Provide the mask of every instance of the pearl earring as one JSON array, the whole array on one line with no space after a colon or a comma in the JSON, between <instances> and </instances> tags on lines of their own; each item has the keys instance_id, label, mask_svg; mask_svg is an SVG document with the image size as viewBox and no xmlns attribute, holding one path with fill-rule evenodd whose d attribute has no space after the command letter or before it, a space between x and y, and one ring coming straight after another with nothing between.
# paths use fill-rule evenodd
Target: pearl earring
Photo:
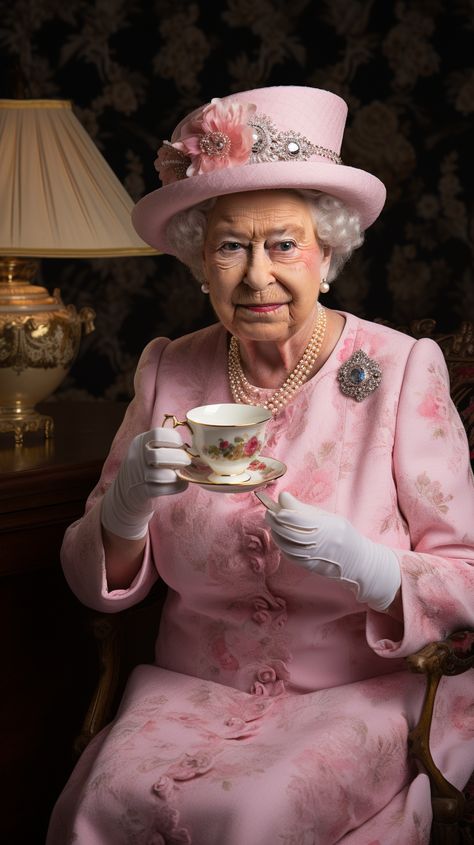
<instances>
[{"instance_id":1,"label":"pearl earring","mask_svg":"<svg viewBox=\"0 0 474 845\"><path fill-rule=\"evenodd\" d=\"M209 294L210 289L206 281L201 285L201 289L202 293L207 294Z\"/></svg>"},{"instance_id":2,"label":"pearl earring","mask_svg":"<svg viewBox=\"0 0 474 845\"><path fill-rule=\"evenodd\" d=\"M330 288L330 285L324 277L321 281L319 288L320 292L324 294L328 292Z\"/></svg>"}]
</instances>

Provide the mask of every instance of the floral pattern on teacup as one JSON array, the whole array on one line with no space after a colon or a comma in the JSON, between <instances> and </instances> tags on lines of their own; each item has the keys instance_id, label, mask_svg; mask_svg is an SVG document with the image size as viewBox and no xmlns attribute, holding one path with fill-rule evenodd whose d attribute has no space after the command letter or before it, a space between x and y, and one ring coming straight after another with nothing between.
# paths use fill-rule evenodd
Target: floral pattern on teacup
<instances>
[{"instance_id":1,"label":"floral pattern on teacup","mask_svg":"<svg viewBox=\"0 0 474 845\"><path fill-rule=\"evenodd\" d=\"M232 461L240 460L251 457L259 452L262 447L262 442L254 435L247 439L243 436L234 436L233 442L220 438L217 444L212 444L204 448L203 453L214 459L224 459Z\"/></svg>"}]
</instances>

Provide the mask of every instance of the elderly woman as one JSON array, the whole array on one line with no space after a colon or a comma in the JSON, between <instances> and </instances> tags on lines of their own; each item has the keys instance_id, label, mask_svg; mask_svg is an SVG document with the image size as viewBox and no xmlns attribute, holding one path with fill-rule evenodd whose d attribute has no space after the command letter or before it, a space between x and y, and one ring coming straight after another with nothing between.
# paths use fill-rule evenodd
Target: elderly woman
<instances>
[{"instance_id":1,"label":"elderly woman","mask_svg":"<svg viewBox=\"0 0 474 845\"><path fill-rule=\"evenodd\" d=\"M325 91L300 86L252 90L214 101L186 118L159 151L157 164L164 186L141 200L133 213L136 229L148 243L190 265L211 300L218 323L174 342L159 337L147 346L138 365L134 396L83 518L69 529L63 547L64 570L70 586L86 605L114 613L143 599L159 576L169 586L156 647L156 665L138 667L131 675L117 718L88 746L54 810L48 845L178 845L298 845L428 843L431 819L429 783L407 760L407 733L419 716L424 681L406 671L403 657L454 628L474 624L473 484L464 430L450 400L446 367L438 346L324 307L318 300L384 205L385 189L374 176L342 164L339 154L346 114L344 101ZM264 455L288 467L282 477L261 476L277 506L266 512L253 493L234 485L226 495L199 485L177 430L161 426L167 412L182 417L194 406L232 402L265 406L272 413ZM465 674L442 686L432 737L435 761L459 788L468 780L474 755L472 720L473 681Z\"/></svg>"}]
</instances>

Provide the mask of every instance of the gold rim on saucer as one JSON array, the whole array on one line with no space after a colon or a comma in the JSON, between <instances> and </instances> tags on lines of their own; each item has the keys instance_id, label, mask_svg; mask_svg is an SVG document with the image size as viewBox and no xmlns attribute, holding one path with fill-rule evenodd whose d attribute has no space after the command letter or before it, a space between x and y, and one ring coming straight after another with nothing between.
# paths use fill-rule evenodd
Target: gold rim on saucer
<instances>
[{"instance_id":1,"label":"gold rim on saucer","mask_svg":"<svg viewBox=\"0 0 474 845\"><path fill-rule=\"evenodd\" d=\"M246 480L239 480L236 475L232 482L224 481L219 482L208 478L212 473L206 464L197 462L185 467L176 470L178 477L182 480L192 484L198 484L205 489L220 492L234 493L239 492L250 492L271 482L283 476L287 470L287 465L269 456L261 456L252 463L257 466L252 470L252 465L248 468L250 477Z\"/></svg>"}]
</instances>

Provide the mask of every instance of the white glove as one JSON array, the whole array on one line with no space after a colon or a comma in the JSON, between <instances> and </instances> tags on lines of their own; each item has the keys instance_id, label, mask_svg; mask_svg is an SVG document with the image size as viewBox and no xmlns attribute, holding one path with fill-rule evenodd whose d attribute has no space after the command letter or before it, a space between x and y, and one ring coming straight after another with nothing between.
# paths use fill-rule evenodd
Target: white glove
<instances>
[{"instance_id":1,"label":"white glove","mask_svg":"<svg viewBox=\"0 0 474 845\"><path fill-rule=\"evenodd\" d=\"M155 511L154 498L184 491L188 485L176 475L175 469L190 465L191 459L184 449L183 443L178 433L170 428L154 428L135 437L129 447L128 452L121 464L117 476L103 497L101 515L101 521L104 528L116 535L130 539L141 539L146 535L149 523Z\"/></svg>"},{"instance_id":2,"label":"white glove","mask_svg":"<svg viewBox=\"0 0 474 845\"><path fill-rule=\"evenodd\" d=\"M288 492L282 492L279 497L280 510L276 512L267 511L266 520L271 528L274 541L290 560L314 572L345 583L355 591L357 600L379 611L386 610L393 601L401 584L400 568L396 555L392 550L363 536L343 517L300 502Z\"/></svg>"}]
</instances>

